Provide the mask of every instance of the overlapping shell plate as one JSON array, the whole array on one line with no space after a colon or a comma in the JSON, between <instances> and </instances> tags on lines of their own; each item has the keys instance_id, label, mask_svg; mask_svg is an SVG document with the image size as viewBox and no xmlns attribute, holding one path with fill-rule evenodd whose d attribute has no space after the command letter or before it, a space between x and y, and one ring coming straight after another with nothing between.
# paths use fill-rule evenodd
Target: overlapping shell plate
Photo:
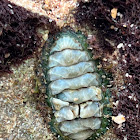
<instances>
[{"instance_id":1,"label":"overlapping shell plate","mask_svg":"<svg viewBox=\"0 0 140 140\"><path fill-rule=\"evenodd\" d=\"M67 139L84 140L88 138L92 135L99 135L105 131L107 124L107 119L104 118L104 112L103 110L104 106L105 96L100 87L102 82L100 78L100 74L97 73L95 62L91 59L91 55L87 50L86 40L82 34L77 34L71 31L66 31L61 33L52 41L48 40L48 42L44 48L43 53L43 64L44 72L46 76L48 101L51 105L54 115L54 119L52 119L53 126L58 134L62 136L61 139Z\"/></svg>"}]
</instances>

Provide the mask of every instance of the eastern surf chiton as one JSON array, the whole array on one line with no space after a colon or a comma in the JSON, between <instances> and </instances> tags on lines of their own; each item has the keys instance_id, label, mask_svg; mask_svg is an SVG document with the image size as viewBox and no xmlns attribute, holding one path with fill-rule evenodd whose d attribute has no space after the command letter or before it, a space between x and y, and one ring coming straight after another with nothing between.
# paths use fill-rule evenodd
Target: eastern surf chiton
<instances>
[{"instance_id":1,"label":"eastern surf chiton","mask_svg":"<svg viewBox=\"0 0 140 140\"><path fill-rule=\"evenodd\" d=\"M85 36L80 33L76 33L72 31L64 31L56 35L55 38L51 37L47 41L45 46L44 46L42 58L42 65L45 76L47 82L46 86L47 91L48 101L53 110L54 115L51 122L51 127L57 134L61 136L59 139L72 139L79 140L92 139L96 139L102 133L106 131L109 124L109 120L104 115L108 111L106 106L109 102L109 98L101 89L102 80L100 79L101 75L98 71L96 67L95 61L93 61L92 56L88 50Z\"/></svg>"}]
</instances>

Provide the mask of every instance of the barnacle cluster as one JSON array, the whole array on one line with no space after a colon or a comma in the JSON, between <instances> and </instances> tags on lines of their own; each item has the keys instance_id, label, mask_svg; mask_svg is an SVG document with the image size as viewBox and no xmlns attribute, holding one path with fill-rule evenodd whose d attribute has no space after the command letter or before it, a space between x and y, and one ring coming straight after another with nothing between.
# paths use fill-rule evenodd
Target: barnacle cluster
<instances>
[{"instance_id":1,"label":"barnacle cluster","mask_svg":"<svg viewBox=\"0 0 140 140\"><path fill-rule=\"evenodd\" d=\"M103 116L106 111L107 111L107 107L105 110L105 105L109 103L109 93L106 98L105 94L101 88L101 84L102 84L100 75L97 70L95 63L92 59L90 52L88 52L87 48L88 44L86 42L86 38L80 33L76 33L72 31L64 31L58 35L55 39L49 42L48 40L43 50L42 62L42 66L46 77L47 85L47 89L48 101L51 106L53 110L54 116L52 120L52 127L62 138L66 139L70 139L85 140L93 135L93 139L97 138L100 134L105 132L109 124L109 120Z\"/></svg>"}]
</instances>

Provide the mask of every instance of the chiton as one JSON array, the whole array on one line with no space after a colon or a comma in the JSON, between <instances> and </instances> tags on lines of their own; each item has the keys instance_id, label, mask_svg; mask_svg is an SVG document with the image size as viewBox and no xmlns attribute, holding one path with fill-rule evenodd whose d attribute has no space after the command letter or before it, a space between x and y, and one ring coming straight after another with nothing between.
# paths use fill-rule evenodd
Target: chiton
<instances>
[{"instance_id":1,"label":"chiton","mask_svg":"<svg viewBox=\"0 0 140 140\"><path fill-rule=\"evenodd\" d=\"M109 102L109 95L102 91L101 86L103 82L101 78L101 72L97 69L96 65L96 61L93 60L91 54L88 50L88 45L86 42L86 37L82 34L80 32L76 33L70 30L67 31L65 30L55 36L51 36L47 41L43 49L42 61L42 65L45 76L46 82L46 90L48 98L47 102L49 104L53 111L52 121L50 123L51 129L59 135L59 139L65 139L63 140L70 139L80 140L91 139L95 139L107 130L110 122L108 118L104 117L110 113L106 106Z\"/></svg>"}]
</instances>

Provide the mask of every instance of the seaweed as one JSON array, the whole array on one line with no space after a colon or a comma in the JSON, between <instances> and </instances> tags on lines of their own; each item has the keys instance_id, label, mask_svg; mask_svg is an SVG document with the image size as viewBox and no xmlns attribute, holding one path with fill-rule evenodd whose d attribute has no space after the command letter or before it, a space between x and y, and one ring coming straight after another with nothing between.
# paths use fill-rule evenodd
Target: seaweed
<instances>
[{"instance_id":1,"label":"seaweed","mask_svg":"<svg viewBox=\"0 0 140 140\"><path fill-rule=\"evenodd\" d=\"M41 44L41 39L42 39L37 33L37 28L40 27L46 28L44 27L47 26L47 29L51 32L49 33L54 33L58 28L55 22L54 21L50 22L49 23L49 18L44 16L40 16L39 14L29 11L22 7L16 5L12 3L7 0L1 0L0 3L0 73L6 72L11 73L10 66L14 64L14 65L23 62L23 60L33 56L34 53L37 52L37 48L42 45Z\"/></svg>"},{"instance_id":2,"label":"seaweed","mask_svg":"<svg viewBox=\"0 0 140 140\"><path fill-rule=\"evenodd\" d=\"M122 73L125 84L123 85L126 89L119 89L120 96L114 94L114 101L119 101L118 105L113 111L113 115L117 115L120 113L126 116L126 121L121 128L117 128L117 126L114 122L114 131L120 139L124 139L124 137L130 140L138 140L140 136L139 130L140 126L140 110L139 106L140 98L140 69L140 27L140 2L137 0L101 0L95 1L97 0L92 0L86 3L79 1L79 5L76 10L75 17L77 24L84 26L88 25L92 31L95 27L102 33L103 44L99 45L99 51L105 53L107 52L111 54L117 47L118 44L123 43L123 47L119 48L120 57L119 62L120 69ZM111 10L114 8L118 9L116 18L111 17ZM115 44L116 45L112 46L106 40L106 39L110 40L114 40Z\"/></svg>"}]
</instances>

